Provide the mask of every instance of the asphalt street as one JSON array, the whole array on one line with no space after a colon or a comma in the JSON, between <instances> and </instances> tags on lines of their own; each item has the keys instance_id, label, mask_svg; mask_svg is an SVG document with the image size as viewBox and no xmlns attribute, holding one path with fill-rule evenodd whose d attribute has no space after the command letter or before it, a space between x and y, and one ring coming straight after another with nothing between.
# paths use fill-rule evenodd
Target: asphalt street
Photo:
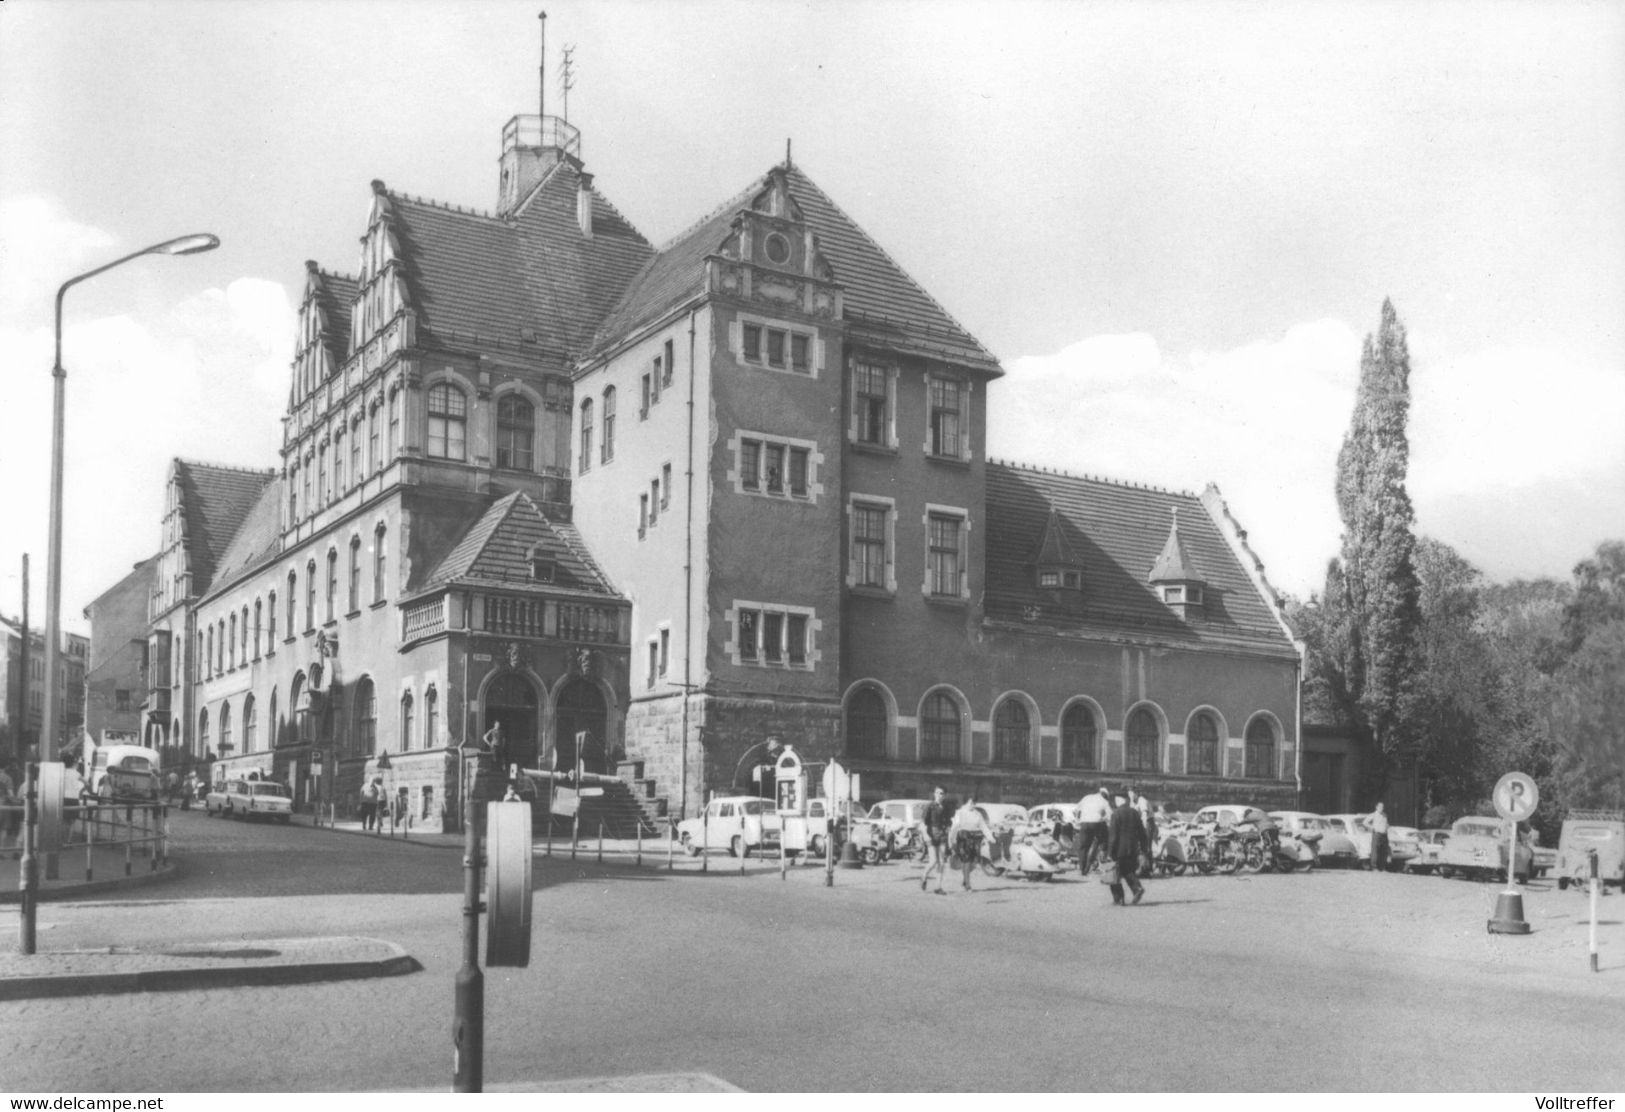
<instances>
[{"instance_id":1,"label":"asphalt street","mask_svg":"<svg viewBox=\"0 0 1625 1112\"><path fill-rule=\"evenodd\" d=\"M1524 892L1531 936L1488 935L1498 885L1348 872L1152 880L1142 906L1114 909L1103 886L1073 877L1046 884L978 876L974 893L922 894L914 864L839 871L828 888L821 870L753 864L742 878L734 860L718 854L705 875L680 857L678 871L538 858L532 965L487 972L486 1083L704 1072L746 1089L766 1091L1073 1090L1607 1092L1625 1088L1617 1036L1625 995L1625 899L1603 900L1602 973L1588 972L1583 896L1538 883ZM399 943L425 971L386 980L20 1002L0 1005L0 1088L47 1091L368 1090L449 1086L453 979L460 961L460 852L296 827L248 826L189 814L175 816L175 878L122 896L42 906L41 949L117 944L359 934ZM14 946L16 909L0 910L0 938Z\"/></svg>"}]
</instances>

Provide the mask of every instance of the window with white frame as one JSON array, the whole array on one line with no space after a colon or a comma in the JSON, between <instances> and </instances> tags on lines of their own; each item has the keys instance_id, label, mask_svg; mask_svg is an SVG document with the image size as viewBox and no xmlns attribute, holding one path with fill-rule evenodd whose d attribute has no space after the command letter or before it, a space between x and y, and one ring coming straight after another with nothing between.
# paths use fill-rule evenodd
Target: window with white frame
<instances>
[{"instance_id":1,"label":"window with white frame","mask_svg":"<svg viewBox=\"0 0 1625 1112\"><path fill-rule=\"evenodd\" d=\"M968 425L965 412L968 400L968 387L958 379L934 374L927 376L929 419L925 449L930 455L950 459L968 459L970 454L967 433Z\"/></svg>"},{"instance_id":2,"label":"window with white frame","mask_svg":"<svg viewBox=\"0 0 1625 1112\"><path fill-rule=\"evenodd\" d=\"M427 454L432 457L454 460L466 459L467 398L462 391L450 383L442 382L431 386L428 392L428 432L426 446Z\"/></svg>"},{"instance_id":3,"label":"window with white frame","mask_svg":"<svg viewBox=\"0 0 1625 1112\"><path fill-rule=\"evenodd\" d=\"M771 437L756 433L741 431L733 442L736 452L736 467L731 476L740 492L796 500L815 500L820 490L816 472L821 459L814 442Z\"/></svg>"},{"instance_id":4,"label":"window with white frame","mask_svg":"<svg viewBox=\"0 0 1625 1112\"><path fill-rule=\"evenodd\" d=\"M580 441L581 447L578 472L584 473L590 470L593 454L592 445L594 427L593 400L589 398L582 401L580 409Z\"/></svg>"},{"instance_id":5,"label":"window with white frame","mask_svg":"<svg viewBox=\"0 0 1625 1112\"><path fill-rule=\"evenodd\" d=\"M850 502L850 532L851 546L848 586L895 590L894 549L895 523L895 506L891 499L877 499L854 495Z\"/></svg>"},{"instance_id":6,"label":"window with white frame","mask_svg":"<svg viewBox=\"0 0 1625 1112\"><path fill-rule=\"evenodd\" d=\"M755 319L742 319L738 329L738 356L743 363L775 370L806 375L814 374L815 335L809 330L796 328L786 323Z\"/></svg>"},{"instance_id":7,"label":"window with white frame","mask_svg":"<svg viewBox=\"0 0 1625 1112\"><path fill-rule=\"evenodd\" d=\"M963 511L930 506L926 515L927 535L925 594L934 598L965 598L968 594L966 566L968 522Z\"/></svg>"},{"instance_id":8,"label":"window with white frame","mask_svg":"<svg viewBox=\"0 0 1625 1112\"><path fill-rule=\"evenodd\" d=\"M528 471L534 469L535 411L530 402L520 394L510 393L499 398L497 409L497 467Z\"/></svg>"},{"instance_id":9,"label":"window with white frame","mask_svg":"<svg viewBox=\"0 0 1625 1112\"><path fill-rule=\"evenodd\" d=\"M890 448L896 446L893 418L894 407L895 373L887 367L863 361L853 363L851 389L852 409L849 433L852 440L859 445Z\"/></svg>"},{"instance_id":10,"label":"window with white frame","mask_svg":"<svg viewBox=\"0 0 1625 1112\"><path fill-rule=\"evenodd\" d=\"M615 445L616 388L611 386L603 390L602 399L600 461L606 464L614 459Z\"/></svg>"},{"instance_id":11,"label":"window with white frame","mask_svg":"<svg viewBox=\"0 0 1625 1112\"><path fill-rule=\"evenodd\" d=\"M731 652L735 663L770 667L811 668L817 660L813 640L817 627L815 612L810 608L738 602L729 613L733 630Z\"/></svg>"}]
</instances>

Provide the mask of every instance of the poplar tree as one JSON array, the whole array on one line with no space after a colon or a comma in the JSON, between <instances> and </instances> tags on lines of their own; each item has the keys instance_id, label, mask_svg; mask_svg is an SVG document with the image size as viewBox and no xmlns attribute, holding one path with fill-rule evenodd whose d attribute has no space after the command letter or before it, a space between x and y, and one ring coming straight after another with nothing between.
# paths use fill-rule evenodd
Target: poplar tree
<instances>
[{"instance_id":1,"label":"poplar tree","mask_svg":"<svg viewBox=\"0 0 1625 1112\"><path fill-rule=\"evenodd\" d=\"M1414 512L1406 487L1408 465L1409 361L1405 332L1389 299L1384 300L1379 331L1364 340L1355 408L1337 460L1336 494L1344 531L1340 558L1329 570L1324 604L1330 612L1323 665L1336 675L1332 687L1341 694L1342 709L1367 753L1367 789L1371 799L1382 798L1395 755L1417 740L1409 715L1415 711L1419 655L1419 587L1415 563Z\"/></svg>"}]
</instances>

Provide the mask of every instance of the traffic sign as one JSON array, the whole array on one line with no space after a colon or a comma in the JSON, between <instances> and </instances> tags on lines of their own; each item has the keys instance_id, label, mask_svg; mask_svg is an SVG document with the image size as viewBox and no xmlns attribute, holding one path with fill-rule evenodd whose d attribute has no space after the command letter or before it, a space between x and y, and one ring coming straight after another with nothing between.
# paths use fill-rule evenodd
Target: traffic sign
<instances>
[{"instance_id":1,"label":"traffic sign","mask_svg":"<svg viewBox=\"0 0 1625 1112\"><path fill-rule=\"evenodd\" d=\"M1505 775L1499 780L1491 796L1498 815L1504 819L1516 822L1526 820L1534 813L1539 801L1538 787L1529 775L1519 772L1513 772Z\"/></svg>"},{"instance_id":2,"label":"traffic sign","mask_svg":"<svg viewBox=\"0 0 1625 1112\"><path fill-rule=\"evenodd\" d=\"M487 806L487 899L488 913L487 966L526 967L529 963L531 937L532 885L531 811L528 802L489 802Z\"/></svg>"}]
</instances>

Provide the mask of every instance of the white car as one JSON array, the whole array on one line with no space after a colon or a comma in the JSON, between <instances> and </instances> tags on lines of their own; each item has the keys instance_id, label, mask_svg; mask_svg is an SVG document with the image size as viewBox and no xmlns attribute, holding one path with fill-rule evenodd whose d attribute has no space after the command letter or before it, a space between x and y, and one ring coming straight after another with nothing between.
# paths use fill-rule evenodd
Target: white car
<instances>
[{"instance_id":1,"label":"white car","mask_svg":"<svg viewBox=\"0 0 1625 1112\"><path fill-rule=\"evenodd\" d=\"M1364 867L1370 867L1372 854L1372 832L1367 823L1368 814L1345 813L1324 815L1334 830L1347 836L1356 848L1359 864Z\"/></svg>"},{"instance_id":2,"label":"white car","mask_svg":"<svg viewBox=\"0 0 1625 1112\"><path fill-rule=\"evenodd\" d=\"M1202 808L1192 820L1195 824L1202 825L1234 826L1248 823L1261 826L1271 822L1271 817L1259 808L1246 805L1231 804L1229 805L1210 805Z\"/></svg>"},{"instance_id":3,"label":"white car","mask_svg":"<svg viewBox=\"0 0 1625 1112\"><path fill-rule=\"evenodd\" d=\"M285 823L291 822L292 808L291 793L286 785L268 780L235 779L206 795L204 811L249 820L258 818L273 819Z\"/></svg>"},{"instance_id":4,"label":"white car","mask_svg":"<svg viewBox=\"0 0 1625 1112\"><path fill-rule=\"evenodd\" d=\"M770 842L777 843L781 828L781 822L773 800L748 796L730 796L711 799L699 816L678 823L677 834L680 844L691 857L714 848L726 849L735 857L748 856L751 850L760 849Z\"/></svg>"},{"instance_id":5,"label":"white car","mask_svg":"<svg viewBox=\"0 0 1625 1112\"><path fill-rule=\"evenodd\" d=\"M1011 829L1018 837L1025 833L1029 824L1028 808L1015 804L978 802L975 807L982 815L990 827Z\"/></svg>"},{"instance_id":6,"label":"white car","mask_svg":"<svg viewBox=\"0 0 1625 1112\"><path fill-rule=\"evenodd\" d=\"M1326 817L1312 813L1297 811L1277 811L1268 813L1280 826L1283 831L1298 836L1306 834L1316 834L1320 836L1317 863L1321 866L1340 865L1350 868L1358 863L1358 851L1355 843L1344 834L1336 830Z\"/></svg>"}]
</instances>

